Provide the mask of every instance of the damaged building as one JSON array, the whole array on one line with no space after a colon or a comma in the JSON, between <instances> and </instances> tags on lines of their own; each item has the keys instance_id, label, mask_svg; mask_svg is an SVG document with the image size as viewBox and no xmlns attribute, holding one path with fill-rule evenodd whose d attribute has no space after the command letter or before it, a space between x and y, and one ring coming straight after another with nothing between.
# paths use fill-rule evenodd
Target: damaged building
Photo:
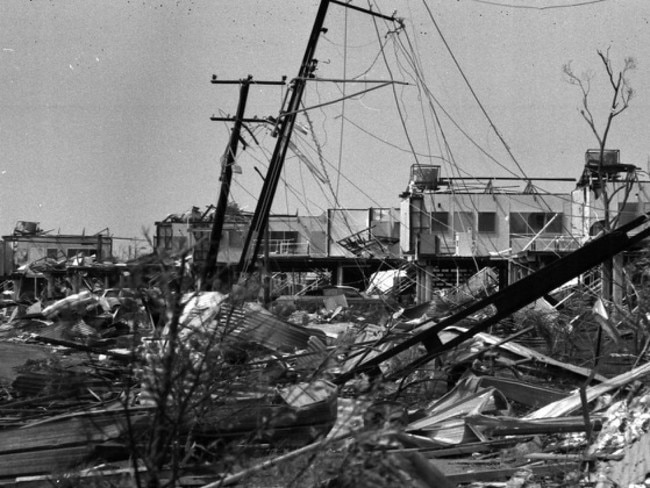
<instances>
[{"instance_id":1,"label":"damaged building","mask_svg":"<svg viewBox=\"0 0 650 488\"><path fill-rule=\"evenodd\" d=\"M624 224L645 213L650 206L650 181L639 178L639 167L620 163L620 151L606 150L605 180L600 182L598 165L599 151L590 149L585 155L584 171L578 180L567 178L507 178L441 177L440 167L432 165L413 165L407 190L401 194L400 243L403 256L418 266L418 300L430 300L435 289L458 285L482 267L489 266L499 270L499 282L503 285L514 282L557 259L574 251L594 237L604 228L605 204L602 188L605 182L609 185L608 206L612 228ZM537 185L571 186L570 190L560 193L549 193L541 190Z\"/></svg>"},{"instance_id":2,"label":"damaged building","mask_svg":"<svg viewBox=\"0 0 650 488\"><path fill-rule=\"evenodd\" d=\"M113 239L106 230L92 235L80 234L60 234L42 230L37 222L19 221L12 234L3 236L1 245L2 265L2 276L17 298L26 294L33 297L46 296L56 296L55 287L69 286L71 291L80 291L82 277L78 271L93 264L113 260ZM93 277L108 287L108 275L105 270L98 271ZM49 272L54 272L55 276Z\"/></svg>"},{"instance_id":3,"label":"damaged building","mask_svg":"<svg viewBox=\"0 0 650 488\"><path fill-rule=\"evenodd\" d=\"M630 177L635 171L625 165L612 167L610 189L618 184L626 198L608 200L620 221L611 232L600 232L603 199L589 166L573 192L543 196L531 186L516 193L467 187L466 182L442 178L435 168L417 168L399 209L332 209L318 218L272 215L264 253L273 272L278 275L329 267L331 285L355 283L348 269L393 264L392 270L417 269L417 305L388 301L379 281L370 295L346 286L322 286L320 296L293 289L264 307L244 281L224 293L175 282L174 256L191 255L193 267L205 260L204 242L213 222L210 209L171 216L157 223L155 267L170 280L154 286L142 281L112 289L85 273L76 292L30 305L5 303L0 344L7 367L1 370L3 425L0 439L0 482L10 486L46 486L79 476L80 483L121 479L162 484L172 479L179 486L214 486L273 480L268 468L307 455L320 479L303 486L339 486L381 470L381 477L397 486L456 486L587 487L603 480L636 482L647 478L643 462L648 440L648 334L642 294L625 304L630 310L626 320L609 317L579 279L612 257L640 248L650 233L643 182ZM224 266L237 262L249 218L243 214L229 217L217 261ZM46 236L28 232L14 241L32 245L26 256L46 256L29 263L28 269L54 277L33 264L47 262ZM63 274L86 264L70 239L70 252L79 263L65 260ZM257 464L243 466L232 459L258 459L252 451L265 453ZM139 265L132 262L121 269L135 279ZM417 173L426 170L436 177L425 184ZM310 306L300 307L295 292L303 295ZM101 252L79 237L88 244L86 256ZM178 470L173 461L182 456L185 464Z\"/></svg>"}]
</instances>

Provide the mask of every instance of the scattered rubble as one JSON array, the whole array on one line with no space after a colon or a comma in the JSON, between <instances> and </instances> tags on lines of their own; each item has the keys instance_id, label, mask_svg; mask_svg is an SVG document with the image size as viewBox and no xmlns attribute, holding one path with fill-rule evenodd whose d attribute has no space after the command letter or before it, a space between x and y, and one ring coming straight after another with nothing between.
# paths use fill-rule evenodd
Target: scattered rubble
<instances>
[{"instance_id":1,"label":"scattered rubble","mask_svg":"<svg viewBox=\"0 0 650 488\"><path fill-rule=\"evenodd\" d=\"M268 307L217 292L168 293L161 312L161 290L85 290L48 303L4 303L0 332L0 486L47 486L66 477L85 484L96 478L126 485L136 476L161 483L172 479L176 486L222 486L254 479L256 474L317 451L328 453L337 469L323 468L320 486L348 486L359 476L409 486L533 487L550 486L642 486L650 471L647 453L650 436L650 363L644 350L616 367L593 357L600 320L549 296L486 328L474 329L491 313L473 305L499 295L485 269L469 283L430 302L405 309L363 296L363 307L355 306L345 294L330 293L310 299L316 307L289 306L287 296ZM632 357L626 344L625 321L618 322L616 336L605 334L598 345L608 358ZM443 325L432 342L426 333ZM158 297L158 311L152 314L152 296ZM580 329L588 328L589 349ZM241 458L261 461L246 465ZM460 313L463 320L447 322Z\"/></svg>"}]
</instances>

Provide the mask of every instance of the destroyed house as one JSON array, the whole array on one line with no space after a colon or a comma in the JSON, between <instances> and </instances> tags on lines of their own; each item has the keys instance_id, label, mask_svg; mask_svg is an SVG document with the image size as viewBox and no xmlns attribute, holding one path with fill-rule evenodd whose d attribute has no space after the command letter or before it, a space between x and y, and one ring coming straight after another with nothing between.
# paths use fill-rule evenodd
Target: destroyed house
<instances>
[{"instance_id":1,"label":"destroyed house","mask_svg":"<svg viewBox=\"0 0 650 488\"><path fill-rule=\"evenodd\" d=\"M366 209L331 209L318 216L284 215L269 215L269 228L259 248L260 257L268 255L267 264L272 273L308 273L315 270L327 271L336 278L336 284L348 284L359 281L363 283L363 275L371 273L380 267L385 259L399 260L399 208L370 208ZM184 214L173 214L156 223L155 248L171 256L179 256L186 252L191 258L195 267L200 267L204 263L208 252L210 235L213 225L213 207L209 206L203 213L196 207ZM239 262L251 220L251 214L241 213L237 215L227 215L223 225L217 261L220 266L231 265ZM358 262L364 260L363 266Z\"/></svg>"},{"instance_id":2,"label":"destroyed house","mask_svg":"<svg viewBox=\"0 0 650 488\"><path fill-rule=\"evenodd\" d=\"M154 246L157 250L171 256L180 256L184 254L191 258L196 263L201 263L205 260L208 250L210 233L213 225L213 214L211 205L205 212L200 212L198 207L193 207L192 211L182 214L171 214L161 221L155 222L156 231ZM247 230L250 223L250 216L246 214L240 215L227 215L224 223L218 258L218 262L228 263L237 262L240 258Z\"/></svg>"},{"instance_id":3,"label":"destroyed house","mask_svg":"<svg viewBox=\"0 0 650 488\"><path fill-rule=\"evenodd\" d=\"M365 209L328 209L328 256L334 257L365 258L391 258L399 257L399 208L380 208L373 207Z\"/></svg>"},{"instance_id":4,"label":"destroyed house","mask_svg":"<svg viewBox=\"0 0 650 488\"><path fill-rule=\"evenodd\" d=\"M293 215L270 215L267 245L263 243L260 248L271 255L298 256L324 256L326 252L326 218ZM185 252L190 253L193 261L197 265L204 262L208 253L210 234L212 230L214 214L210 209L202 213L195 206L193 211L185 214L167 216L163 221L155 223L156 229L155 248L171 255L179 255ZM250 214L243 213L238 215L227 215L223 225L217 262L223 264L231 264L239 262L251 219Z\"/></svg>"},{"instance_id":5,"label":"destroyed house","mask_svg":"<svg viewBox=\"0 0 650 488\"><path fill-rule=\"evenodd\" d=\"M297 215L269 215L269 230L265 240L260 247L271 255L282 256L307 256L318 257L326 255L326 223L323 216L301 216Z\"/></svg>"},{"instance_id":6,"label":"destroyed house","mask_svg":"<svg viewBox=\"0 0 650 488\"><path fill-rule=\"evenodd\" d=\"M45 262L63 262L76 259L90 258L94 261L101 261L112 257L112 238L104 232L92 235L54 234L40 230L38 224L28 225L20 221L13 234L4 236L2 244L3 255L4 275L7 276L25 269L29 266Z\"/></svg>"},{"instance_id":7,"label":"destroyed house","mask_svg":"<svg viewBox=\"0 0 650 488\"><path fill-rule=\"evenodd\" d=\"M93 235L53 234L40 230L37 223L19 222L12 235L2 236L2 273L5 285L10 287L16 298L33 297L52 297L62 293L66 286L75 291L81 289L84 279L88 284L97 280L104 284L110 283L119 272L113 269L109 271L105 266L96 264L112 258L113 238L106 232Z\"/></svg>"}]
</instances>

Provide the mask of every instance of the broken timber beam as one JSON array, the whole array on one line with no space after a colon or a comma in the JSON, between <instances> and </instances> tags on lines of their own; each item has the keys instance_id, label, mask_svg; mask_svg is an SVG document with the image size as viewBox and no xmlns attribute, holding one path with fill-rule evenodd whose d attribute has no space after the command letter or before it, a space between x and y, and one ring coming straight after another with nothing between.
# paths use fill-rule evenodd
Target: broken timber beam
<instances>
[{"instance_id":1,"label":"broken timber beam","mask_svg":"<svg viewBox=\"0 0 650 488\"><path fill-rule=\"evenodd\" d=\"M500 291L473 304L380 354L370 359L335 379L335 383L342 384L362 372L370 371L386 360L419 343L429 344L436 343L438 332L482 310L489 316L449 342L428 348L427 353L404 367L398 374L402 376L446 351L451 349L532 302L572 279L580 275L650 235L650 226L633 235L628 235L631 231L650 222L649 212L620 227L586 244L579 249ZM491 313L492 306L497 313Z\"/></svg>"},{"instance_id":2,"label":"broken timber beam","mask_svg":"<svg viewBox=\"0 0 650 488\"><path fill-rule=\"evenodd\" d=\"M515 467L503 467L478 470L473 468L470 463L463 464L457 463L456 468L459 472L446 474L446 478L454 484L458 484L507 480L523 469L529 470L535 477L550 476L561 474L580 469L581 463L573 461L566 461L549 464L537 465L527 465Z\"/></svg>"}]
</instances>

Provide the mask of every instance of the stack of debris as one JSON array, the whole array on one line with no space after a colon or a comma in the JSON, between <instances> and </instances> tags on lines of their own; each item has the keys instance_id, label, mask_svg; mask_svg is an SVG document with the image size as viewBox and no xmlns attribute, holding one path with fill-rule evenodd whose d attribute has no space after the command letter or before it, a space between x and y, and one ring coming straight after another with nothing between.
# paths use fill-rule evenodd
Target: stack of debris
<instances>
[{"instance_id":1,"label":"stack of debris","mask_svg":"<svg viewBox=\"0 0 650 488\"><path fill-rule=\"evenodd\" d=\"M165 293L166 302L152 302L152 290L120 293L106 301L106 293L82 292L39 308L7 303L0 332L1 366L0 484L8 486L48 486L66 476L82 480L145 480L151 487L163 484L220 486L249 478L255 472L299 456L319 451L330 454L338 467L322 474L326 486L347 486L365 476L369 484L375 469L387 483L415 486L588 486L633 485L646 481L650 418L650 392L645 382L650 372L647 350L625 345L626 329L640 321L603 322L603 316L586 309L580 292L563 301L552 293L554 288L593 265L593 247L570 263L552 265L504 290L479 285L491 274L486 270L457 292L394 314L383 302L364 313L346 303L345 295L321 296L324 312L288 311L277 304L268 310L239 293L226 295L215 292ZM258 452L283 453L247 469L241 458L253 459ZM602 357L619 358L622 352L635 362L607 363Z\"/></svg>"}]
</instances>

